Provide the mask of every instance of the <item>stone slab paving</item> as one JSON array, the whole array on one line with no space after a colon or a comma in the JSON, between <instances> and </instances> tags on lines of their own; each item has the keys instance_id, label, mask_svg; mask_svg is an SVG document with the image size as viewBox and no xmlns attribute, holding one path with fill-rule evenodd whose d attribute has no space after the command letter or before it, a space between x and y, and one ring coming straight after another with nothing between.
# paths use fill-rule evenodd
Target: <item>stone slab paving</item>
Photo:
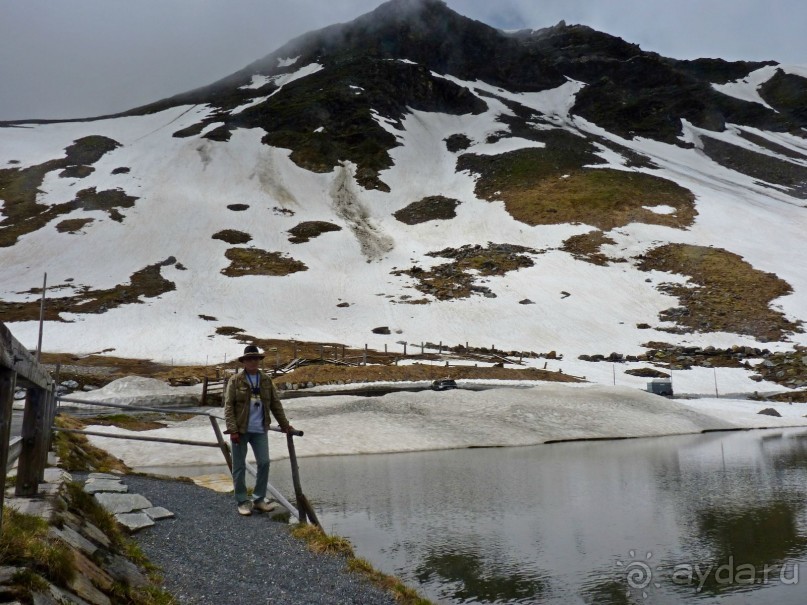
<instances>
[{"instance_id":1,"label":"stone slab paving","mask_svg":"<svg viewBox=\"0 0 807 605\"><path fill-rule=\"evenodd\" d=\"M137 531L155 525L155 521L150 516L143 512L128 512L126 513L119 513L115 515L116 520L127 528L131 532Z\"/></svg>"},{"instance_id":2,"label":"stone slab paving","mask_svg":"<svg viewBox=\"0 0 807 605\"><path fill-rule=\"evenodd\" d=\"M101 492L120 493L128 493L128 487L119 479L88 479L83 488L85 492L92 494Z\"/></svg>"},{"instance_id":3,"label":"stone slab paving","mask_svg":"<svg viewBox=\"0 0 807 605\"><path fill-rule=\"evenodd\" d=\"M159 520L163 519L172 518L175 516L174 513L163 507L158 506L145 509L143 512L147 515L154 520Z\"/></svg>"},{"instance_id":4,"label":"stone slab paving","mask_svg":"<svg viewBox=\"0 0 807 605\"><path fill-rule=\"evenodd\" d=\"M146 498L140 494L128 493L128 487L124 482L126 477L107 473L90 473L87 477L83 488L85 492L93 494L94 498L108 511L114 515L117 521L131 532L135 532L154 525L156 520L174 518L174 513L163 507L155 506Z\"/></svg>"},{"instance_id":5,"label":"stone slab paving","mask_svg":"<svg viewBox=\"0 0 807 605\"><path fill-rule=\"evenodd\" d=\"M108 511L113 514L126 513L153 507L152 503L142 495L138 494L126 494L102 492L94 494L95 499Z\"/></svg>"}]
</instances>

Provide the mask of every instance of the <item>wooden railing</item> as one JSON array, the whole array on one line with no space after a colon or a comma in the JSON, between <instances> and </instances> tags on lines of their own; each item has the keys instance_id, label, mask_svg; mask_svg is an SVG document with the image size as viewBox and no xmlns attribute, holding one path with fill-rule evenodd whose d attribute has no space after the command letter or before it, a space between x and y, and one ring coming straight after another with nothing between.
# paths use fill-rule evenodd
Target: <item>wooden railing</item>
<instances>
[{"instance_id":1,"label":"wooden railing","mask_svg":"<svg viewBox=\"0 0 807 605\"><path fill-rule=\"evenodd\" d=\"M166 443L190 446L220 448L228 468L232 471L231 447L224 438L218 422L224 418L206 411L182 408L151 407L95 401L69 397L59 397L60 402L94 406L115 408L132 411L168 413L173 412L207 417L211 424L216 441L210 442L136 435L130 435L56 427L50 427L55 431L118 439ZM302 438L304 431L294 430L286 434L295 496L297 504L296 508L271 484L266 485L269 492L301 523L310 522L320 527L317 516L302 490L295 448L293 440L295 436ZM247 463L247 471L255 476L256 470ZM282 432L279 427L270 427L272 431Z\"/></svg>"},{"instance_id":2,"label":"wooden railing","mask_svg":"<svg viewBox=\"0 0 807 605\"><path fill-rule=\"evenodd\" d=\"M115 438L217 448L221 450L228 467L232 469L231 452L217 422L224 419L211 413L180 408L156 408L108 403L63 397L60 401L137 411L190 413L208 416L217 441L210 442L116 434L63 428L54 426L57 403L56 385L49 373L26 348L19 343L4 324L0 321L0 471L0 524L1 528L7 473L18 462L15 497L34 497L38 495L39 485L43 480L52 437L54 431ZM316 514L302 491L293 437L303 435L303 431L292 431L287 437L297 507L292 506L274 486L268 485L269 492L303 524L308 520L319 526ZM13 406L15 392L21 387L27 389L20 436L12 436ZM255 474L248 464L246 469Z\"/></svg>"},{"instance_id":3,"label":"wooden railing","mask_svg":"<svg viewBox=\"0 0 807 605\"><path fill-rule=\"evenodd\" d=\"M4 503L6 476L10 467L18 461L15 496L30 497L38 495L39 483L43 480L51 438L51 428L56 409L55 383L48 372L27 349L18 342L4 324L0 321L0 471L0 524ZM12 438L13 405L15 392L20 387L27 389L20 436Z\"/></svg>"}]
</instances>

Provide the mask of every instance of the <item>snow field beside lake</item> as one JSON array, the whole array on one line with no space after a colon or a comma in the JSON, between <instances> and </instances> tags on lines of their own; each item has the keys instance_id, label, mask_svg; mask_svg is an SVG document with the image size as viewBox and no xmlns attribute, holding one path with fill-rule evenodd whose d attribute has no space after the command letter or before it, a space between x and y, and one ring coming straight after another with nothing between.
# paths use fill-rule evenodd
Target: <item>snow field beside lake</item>
<instances>
[{"instance_id":1,"label":"snow field beside lake","mask_svg":"<svg viewBox=\"0 0 807 605\"><path fill-rule=\"evenodd\" d=\"M669 400L628 387L543 383L525 388L500 388L482 391L457 390L441 392L400 392L369 398L345 395L284 400L284 407L291 423L306 434L294 441L300 457L401 452L461 448L535 445L556 440L643 437L743 428L807 426L805 404L771 404L744 400L722 399ZM214 465L224 463L219 449L130 441L90 436L91 443L108 451L133 467ZM123 434L150 435L213 442L214 438L208 418L199 417L183 422L171 422L167 428L135 433L114 427L89 427L93 430ZM274 461L287 457L285 436L270 432L270 450ZM782 414L781 418L756 414L765 407L774 407ZM212 413L223 416L223 410L216 408Z\"/></svg>"}]
</instances>

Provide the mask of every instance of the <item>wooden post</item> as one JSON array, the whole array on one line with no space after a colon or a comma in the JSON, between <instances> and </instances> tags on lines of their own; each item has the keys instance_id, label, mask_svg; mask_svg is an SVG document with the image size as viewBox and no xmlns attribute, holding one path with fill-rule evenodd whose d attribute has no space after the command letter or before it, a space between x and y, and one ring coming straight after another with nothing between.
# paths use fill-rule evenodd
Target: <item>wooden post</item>
<instances>
[{"instance_id":1,"label":"wooden post","mask_svg":"<svg viewBox=\"0 0 807 605\"><path fill-rule=\"evenodd\" d=\"M39 472L37 479L37 483L42 483L45 479L45 468L48 464L48 451L50 447L51 432L50 428L53 424L53 420L54 416L53 412L56 404L56 383L50 389L44 393L45 399L45 408L43 412L42 434L37 443L36 462L36 467Z\"/></svg>"},{"instance_id":2,"label":"wooden post","mask_svg":"<svg viewBox=\"0 0 807 605\"><path fill-rule=\"evenodd\" d=\"M43 331L44 314L45 306L45 302L47 279L47 273L44 274L41 302L40 305L38 340L36 356L36 360L38 363L41 359L41 355Z\"/></svg>"},{"instance_id":3,"label":"wooden post","mask_svg":"<svg viewBox=\"0 0 807 605\"><path fill-rule=\"evenodd\" d=\"M323 358L323 346L321 343L319 346L319 352L320 360L324 359Z\"/></svg>"},{"instance_id":4,"label":"wooden post","mask_svg":"<svg viewBox=\"0 0 807 605\"><path fill-rule=\"evenodd\" d=\"M421 355L425 354L424 353L425 345L423 341L422 341L420 345L421 351Z\"/></svg>"},{"instance_id":5,"label":"wooden post","mask_svg":"<svg viewBox=\"0 0 807 605\"><path fill-rule=\"evenodd\" d=\"M366 343L365 345L363 355L363 365L366 366L367 364L368 349L368 345Z\"/></svg>"},{"instance_id":6,"label":"wooden post","mask_svg":"<svg viewBox=\"0 0 807 605\"><path fill-rule=\"evenodd\" d=\"M293 349L293 358L296 359L298 358L298 346L296 342L294 342Z\"/></svg>"},{"instance_id":7,"label":"wooden post","mask_svg":"<svg viewBox=\"0 0 807 605\"><path fill-rule=\"evenodd\" d=\"M443 344L441 340L439 343L439 347L438 352L441 356L442 354Z\"/></svg>"},{"instance_id":8,"label":"wooden post","mask_svg":"<svg viewBox=\"0 0 807 605\"><path fill-rule=\"evenodd\" d=\"M207 376L206 375L203 379L203 385L201 399L201 407L205 407L207 399L208 385L209 380Z\"/></svg>"},{"instance_id":9,"label":"wooden post","mask_svg":"<svg viewBox=\"0 0 807 605\"><path fill-rule=\"evenodd\" d=\"M9 445L11 428L13 400L16 382L16 373L10 369L0 368L0 469L3 473L0 476L0 530L2 527L2 513L4 504L5 486L8 463L9 463Z\"/></svg>"},{"instance_id":10,"label":"wooden post","mask_svg":"<svg viewBox=\"0 0 807 605\"><path fill-rule=\"evenodd\" d=\"M341 356L343 362L345 359L346 346L344 345L342 345L342 354Z\"/></svg>"},{"instance_id":11,"label":"wooden post","mask_svg":"<svg viewBox=\"0 0 807 605\"><path fill-rule=\"evenodd\" d=\"M407 354L407 344L405 341L403 344L403 355L406 356Z\"/></svg>"},{"instance_id":12,"label":"wooden post","mask_svg":"<svg viewBox=\"0 0 807 605\"><path fill-rule=\"evenodd\" d=\"M306 518L319 527L321 526L312 507L304 495L302 491L300 480L295 447L293 441L293 435L286 432L288 450L292 473L292 478L299 515L298 520L303 524L307 523Z\"/></svg>"},{"instance_id":13,"label":"wooden post","mask_svg":"<svg viewBox=\"0 0 807 605\"><path fill-rule=\"evenodd\" d=\"M30 388L27 395L23 419L22 432L22 448L20 454L15 495L19 497L30 497L37 496L40 471L37 467L40 459L39 450L39 445L42 440L42 426L44 422L45 390L40 388Z\"/></svg>"},{"instance_id":14,"label":"wooden post","mask_svg":"<svg viewBox=\"0 0 807 605\"><path fill-rule=\"evenodd\" d=\"M210 421L218 443L220 448L221 449L230 472L232 473L232 461L230 449L224 439L216 418L209 416Z\"/></svg>"},{"instance_id":15,"label":"wooden post","mask_svg":"<svg viewBox=\"0 0 807 605\"><path fill-rule=\"evenodd\" d=\"M388 352L387 343L386 345L385 343L384 348L384 350L385 356Z\"/></svg>"}]
</instances>

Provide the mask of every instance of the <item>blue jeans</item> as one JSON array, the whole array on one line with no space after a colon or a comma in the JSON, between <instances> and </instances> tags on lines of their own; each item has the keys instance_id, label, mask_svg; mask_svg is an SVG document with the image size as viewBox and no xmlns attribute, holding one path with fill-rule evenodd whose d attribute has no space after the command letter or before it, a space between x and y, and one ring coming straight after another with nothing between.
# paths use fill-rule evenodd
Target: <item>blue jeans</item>
<instances>
[{"instance_id":1,"label":"blue jeans","mask_svg":"<svg viewBox=\"0 0 807 605\"><path fill-rule=\"evenodd\" d=\"M239 504L248 500L247 490L245 481L247 448L250 444L257 463L256 483L253 493L253 500L262 500L266 495L270 463L268 443L268 436L266 432L259 433L241 433L239 443L231 443L232 449L232 460L233 464L232 475L234 484L235 498Z\"/></svg>"}]
</instances>

